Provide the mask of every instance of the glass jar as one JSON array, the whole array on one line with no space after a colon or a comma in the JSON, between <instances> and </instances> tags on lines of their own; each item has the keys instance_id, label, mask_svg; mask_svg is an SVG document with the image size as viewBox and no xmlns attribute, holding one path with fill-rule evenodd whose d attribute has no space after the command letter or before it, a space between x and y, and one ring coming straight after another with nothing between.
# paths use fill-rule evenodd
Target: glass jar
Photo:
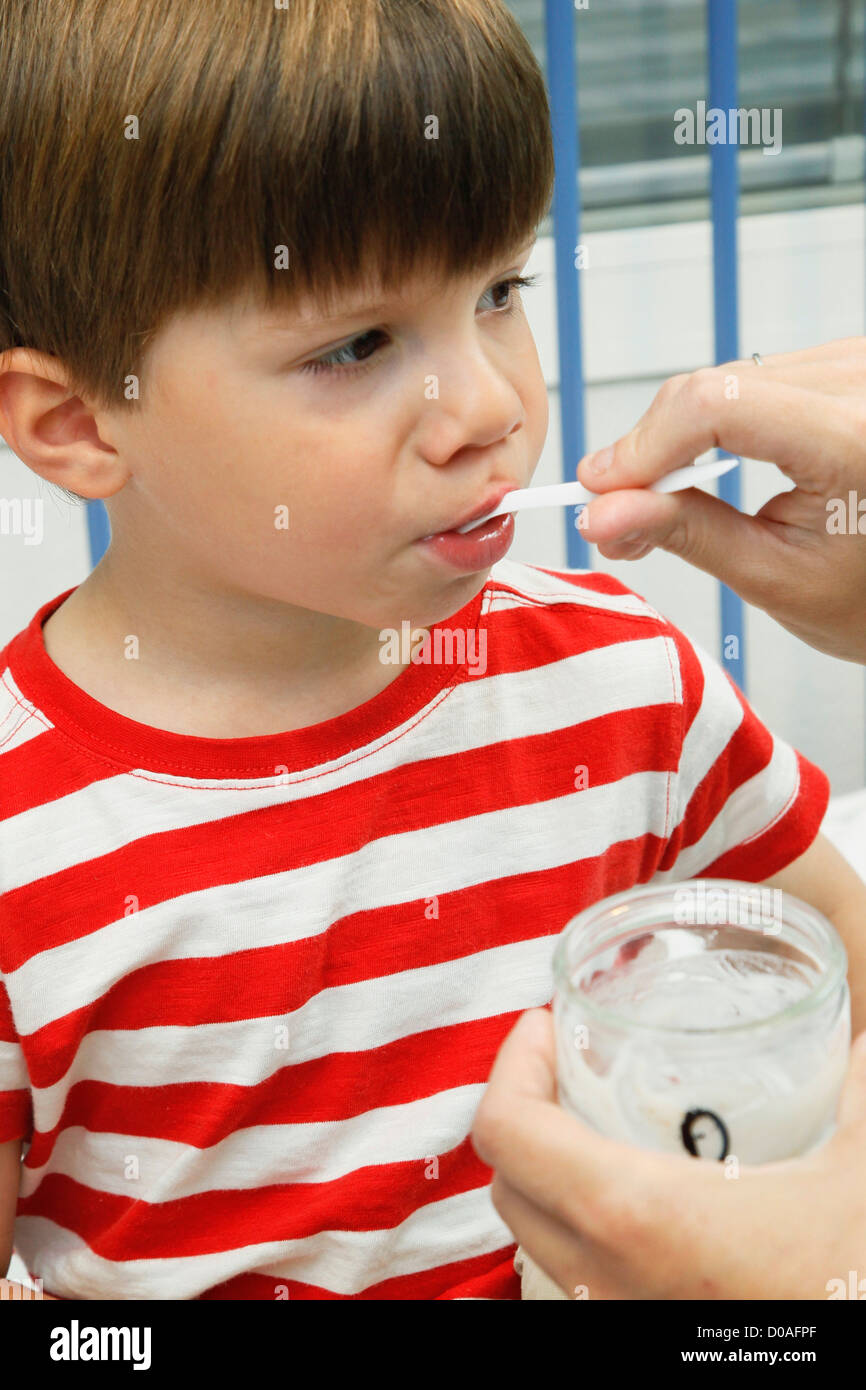
<instances>
[{"instance_id":1,"label":"glass jar","mask_svg":"<svg viewBox=\"0 0 866 1390\"><path fill-rule=\"evenodd\" d=\"M850 1005L845 947L833 926L817 910L781 890L725 879L696 879L634 888L598 902L574 917L561 934L554 955L557 1074L560 1104L604 1134L642 1147L711 1159L763 1163L804 1154L825 1141L833 1129L850 1046Z\"/></svg>"}]
</instances>

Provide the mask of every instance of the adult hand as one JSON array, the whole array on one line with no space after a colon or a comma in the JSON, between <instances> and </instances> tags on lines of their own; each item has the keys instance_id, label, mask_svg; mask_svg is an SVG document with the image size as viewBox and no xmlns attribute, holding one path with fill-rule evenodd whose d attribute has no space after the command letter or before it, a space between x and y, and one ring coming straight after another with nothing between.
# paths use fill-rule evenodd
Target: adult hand
<instances>
[{"instance_id":1,"label":"adult hand","mask_svg":"<svg viewBox=\"0 0 866 1390\"><path fill-rule=\"evenodd\" d=\"M608 559L637 559L658 545L717 577L810 645L841 659L866 663L866 398L866 338L850 338L801 351L763 358L763 366L748 359L673 377L665 383L638 424L609 448L583 458L577 468L580 482L603 495L585 508L579 530ZM752 517L698 488L664 496L640 488L716 446L741 456L774 462L795 484L794 489L777 494ZM853 532L834 530L841 512L853 519Z\"/></svg>"},{"instance_id":2,"label":"adult hand","mask_svg":"<svg viewBox=\"0 0 866 1390\"><path fill-rule=\"evenodd\" d=\"M554 1026L548 1009L534 1009L522 1015L501 1047L475 1119L471 1141L482 1160L496 1170L491 1193L495 1207L532 1259L569 1294L585 1285L589 1299L827 1299L831 1293L850 1298L851 1271L866 1294L866 1190L862 1176L866 1137L866 1031L855 1042L833 1137L814 1155L755 1167L741 1166L737 1177L726 1176L724 1164L646 1151L601 1136L556 1105Z\"/></svg>"}]
</instances>

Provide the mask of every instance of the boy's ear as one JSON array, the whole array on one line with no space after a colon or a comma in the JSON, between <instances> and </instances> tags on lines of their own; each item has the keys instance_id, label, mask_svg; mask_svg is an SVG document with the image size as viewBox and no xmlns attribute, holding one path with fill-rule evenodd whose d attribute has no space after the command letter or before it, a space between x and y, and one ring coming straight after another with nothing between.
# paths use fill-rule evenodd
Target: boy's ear
<instances>
[{"instance_id":1,"label":"boy's ear","mask_svg":"<svg viewBox=\"0 0 866 1390\"><path fill-rule=\"evenodd\" d=\"M93 409L71 389L63 363L51 355L24 348L13 348L0 355L0 434L23 463L50 484L60 487L80 500L104 498L122 489L129 474L115 449L101 438Z\"/></svg>"}]
</instances>

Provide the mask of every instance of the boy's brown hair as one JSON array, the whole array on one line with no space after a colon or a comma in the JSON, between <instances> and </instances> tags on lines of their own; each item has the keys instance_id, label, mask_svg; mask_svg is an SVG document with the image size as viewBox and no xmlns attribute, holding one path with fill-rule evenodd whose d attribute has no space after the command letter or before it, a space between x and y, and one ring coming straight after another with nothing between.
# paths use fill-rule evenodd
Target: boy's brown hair
<instances>
[{"instance_id":1,"label":"boy's brown hair","mask_svg":"<svg viewBox=\"0 0 866 1390\"><path fill-rule=\"evenodd\" d=\"M61 358L74 391L102 407L136 406L125 387L131 373L141 379L148 341L172 312L214 303L250 287L267 307L309 295L321 306L368 274L393 287L410 271L471 274L531 235L548 209L553 185L553 158L545 84L528 42L502 0L281 0L175 0L3 0L0 9L0 350L26 346ZM280 246L287 248L289 268L279 268Z\"/></svg>"}]
</instances>

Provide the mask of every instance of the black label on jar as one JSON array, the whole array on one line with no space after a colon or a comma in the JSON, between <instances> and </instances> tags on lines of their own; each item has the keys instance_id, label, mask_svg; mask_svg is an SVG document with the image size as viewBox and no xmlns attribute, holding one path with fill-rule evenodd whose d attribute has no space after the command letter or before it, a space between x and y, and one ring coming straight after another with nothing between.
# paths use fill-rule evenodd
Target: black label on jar
<instances>
[{"instance_id":1,"label":"black label on jar","mask_svg":"<svg viewBox=\"0 0 866 1390\"><path fill-rule=\"evenodd\" d=\"M701 1109L688 1111L683 1119L680 1129L683 1145L690 1154L697 1157L714 1158L721 1161L729 1154L729 1137L727 1129L721 1118L712 1111ZM698 1148L697 1140L706 1141L706 1146L703 1150ZM711 1150L718 1145L720 1152L714 1154Z\"/></svg>"}]
</instances>

